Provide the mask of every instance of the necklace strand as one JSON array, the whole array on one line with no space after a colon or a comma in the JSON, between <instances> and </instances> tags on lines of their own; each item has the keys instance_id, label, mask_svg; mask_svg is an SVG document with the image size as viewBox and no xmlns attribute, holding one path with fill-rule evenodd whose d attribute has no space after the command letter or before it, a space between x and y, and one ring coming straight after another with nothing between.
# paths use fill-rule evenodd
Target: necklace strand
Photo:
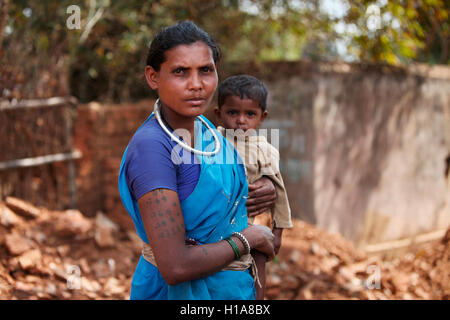
<instances>
[{"instance_id":1,"label":"necklace strand","mask_svg":"<svg viewBox=\"0 0 450 320\"><path fill-rule=\"evenodd\" d=\"M204 123L207 128L213 136L215 144L215 151L203 151L193 148L182 141L177 137L169 131L162 121L160 112L159 99L157 99L154 106L154 110L155 116L159 124L166 133L183 148L187 150L196 154L207 156L211 156L217 154L220 149L220 143L219 139L214 131L205 120L198 116L197 117L200 121Z\"/></svg>"}]
</instances>

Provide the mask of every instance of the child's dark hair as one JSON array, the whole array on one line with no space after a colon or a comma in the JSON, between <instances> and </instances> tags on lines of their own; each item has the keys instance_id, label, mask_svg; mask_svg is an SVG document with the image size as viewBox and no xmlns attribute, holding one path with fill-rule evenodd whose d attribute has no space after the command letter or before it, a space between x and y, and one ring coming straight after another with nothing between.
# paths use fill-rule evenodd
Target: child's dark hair
<instances>
[{"instance_id":1,"label":"child's dark hair","mask_svg":"<svg viewBox=\"0 0 450 320\"><path fill-rule=\"evenodd\" d=\"M220 59L220 52L218 47L214 42L208 33L207 33L191 21L183 21L169 27L164 28L163 30L159 32L151 43L147 58L147 65L152 67L155 71L159 71L161 65L165 60L165 52L179 45L188 45L198 41L202 41L211 48L214 61L216 64Z\"/></svg>"},{"instance_id":2,"label":"child's dark hair","mask_svg":"<svg viewBox=\"0 0 450 320\"><path fill-rule=\"evenodd\" d=\"M254 77L249 75L235 75L237 76L232 76L226 79L219 85L218 90L218 104L219 108L224 104L227 97L232 96L236 96L242 99L246 98L257 102L264 113L266 110L267 90L265 86L261 81Z\"/></svg>"}]
</instances>

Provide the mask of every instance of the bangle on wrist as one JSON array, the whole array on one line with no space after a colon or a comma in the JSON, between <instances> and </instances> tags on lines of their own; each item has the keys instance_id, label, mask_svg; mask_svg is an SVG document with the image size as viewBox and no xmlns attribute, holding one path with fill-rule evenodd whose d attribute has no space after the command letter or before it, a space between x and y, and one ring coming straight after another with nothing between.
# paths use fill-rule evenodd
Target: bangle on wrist
<instances>
[{"instance_id":1,"label":"bangle on wrist","mask_svg":"<svg viewBox=\"0 0 450 320\"><path fill-rule=\"evenodd\" d=\"M248 241L244 235L242 233L238 232L233 232L232 235L237 237L240 241L241 240L244 246L245 252L244 254L249 254L251 249L250 245Z\"/></svg>"},{"instance_id":2,"label":"bangle on wrist","mask_svg":"<svg viewBox=\"0 0 450 320\"><path fill-rule=\"evenodd\" d=\"M241 258L241 254L239 249L237 245L234 241L234 240L229 237L224 240L227 241L229 243L233 250L235 255L235 259L239 259Z\"/></svg>"}]
</instances>

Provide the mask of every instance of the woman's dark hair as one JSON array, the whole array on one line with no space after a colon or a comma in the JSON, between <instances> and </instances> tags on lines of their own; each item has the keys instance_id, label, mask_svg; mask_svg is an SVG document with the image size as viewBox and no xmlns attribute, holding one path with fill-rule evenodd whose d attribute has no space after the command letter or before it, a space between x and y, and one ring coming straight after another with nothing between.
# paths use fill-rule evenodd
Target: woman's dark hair
<instances>
[{"instance_id":1,"label":"woman's dark hair","mask_svg":"<svg viewBox=\"0 0 450 320\"><path fill-rule=\"evenodd\" d=\"M254 77L249 75L235 75L237 76L232 76L226 79L219 85L218 90L218 104L219 108L224 104L227 97L232 96L236 96L242 99L246 98L257 102L264 113L266 110L267 90L265 86L261 81Z\"/></svg>"},{"instance_id":2,"label":"woman's dark hair","mask_svg":"<svg viewBox=\"0 0 450 320\"><path fill-rule=\"evenodd\" d=\"M220 52L218 47L212 39L209 34L204 31L191 21L183 21L169 27L164 28L163 30L159 32L151 43L147 58L147 65L152 67L155 70L159 72L161 64L165 61L165 52L179 45L188 45L198 41L202 41L211 48L214 61L216 64L220 59Z\"/></svg>"}]
</instances>

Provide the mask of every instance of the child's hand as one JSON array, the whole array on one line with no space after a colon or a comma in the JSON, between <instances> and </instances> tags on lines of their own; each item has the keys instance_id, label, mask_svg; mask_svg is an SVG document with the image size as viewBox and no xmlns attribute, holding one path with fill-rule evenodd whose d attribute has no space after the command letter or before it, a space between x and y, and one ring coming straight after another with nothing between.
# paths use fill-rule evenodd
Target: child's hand
<instances>
[{"instance_id":1,"label":"child's hand","mask_svg":"<svg viewBox=\"0 0 450 320\"><path fill-rule=\"evenodd\" d=\"M273 232L274 236L274 248L275 254L278 254L279 251L281 246L282 240L282 235L283 229L281 228L277 228L275 227L272 232Z\"/></svg>"},{"instance_id":2,"label":"child's hand","mask_svg":"<svg viewBox=\"0 0 450 320\"><path fill-rule=\"evenodd\" d=\"M252 184L249 185L249 189L248 198L246 202L247 210L249 217L253 217L263 212L271 209L275 203L277 197L275 187L272 181L268 177L263 176Z\"/></svg>"}]
</instances>

